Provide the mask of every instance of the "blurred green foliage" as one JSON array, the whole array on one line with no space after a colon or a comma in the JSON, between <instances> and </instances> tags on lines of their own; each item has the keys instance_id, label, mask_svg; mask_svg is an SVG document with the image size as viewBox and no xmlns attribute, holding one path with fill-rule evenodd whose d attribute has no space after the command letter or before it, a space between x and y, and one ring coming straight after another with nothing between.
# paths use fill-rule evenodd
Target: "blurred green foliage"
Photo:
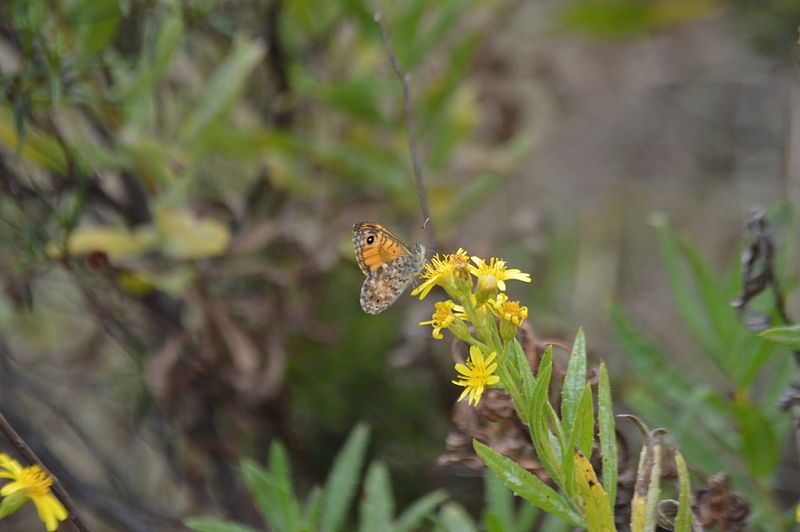
<instances>
[{"instance_id":1,"label":"blurred green foliage","mask_svg":"<svg viewBox=\"0 0 800 532\"><path fill-rule=\"evenodd\" d=\"M3 281L13 297L2 300L3 331L14 331L14 347L47 350L42 335L26 335L19 323L41 319L26 310L50 311L43 287L71 293L69 313L87 319L73 335L76 345L104 329L132 357L109 374L92 372L93 379L125 382L123 400L139 416L155 415L152 404L175 411L175 431L197 422L181 407L220 386L225 398L200 411L230 437L237 452L255 448L260 438L282 431L294 440L289 452L311 456L297 475L313 481L349 428L360 418L372 424L381 452L406 465L397 475L399 499L410 499L421 475L442 447L450 398L439 393L435 373L422 366L399 372L386 365L385 354L398 344L397 318L365 316L358 307L359 273L354 266L347 231L355 220L375 216L384 224L420 218L403 123L401 86L390 67L372 13L381 8L398 60L410 74L418 140L425 148L425 168L438 228L446 233L506 181L508 169L532 147L524 135L492 140L477 134L479 86L464 77L492 23L491 7L503 3L450 0L374 4L315 0L238 2L209 0L131 2L110 0L36 2L13 0L0 4L2 40L0 127ZM267 398L254 399L242 390L262 376ZM382 395L368 406L359 400L378 388ZM103 344L104 353L120 346Z\"/></svg>"},{"instance_id":2,"label":"blurred green foliage","mask_svg":"<svg viewBox=\"0 0 800 532\"><path fill-rule=\"evenodd\" d=\"M752 521L765 529L780 530L788 528L794 517L781 511L773 483L790 424L788 415L778 409L777 398L790 384L794 372L792 356L741 323L730 303L741 290L740 270L738 264L721 273L712 268L689 242L675 235L663 215L657 215L654 221L671 288L680 312L693 336L695 353L691 360L701 368L689 374L641 333L621 309L613 308L612 321L631 367L640 376L637 385L627 388L624 401L650 423L668 428L692 468L707 475L722 471L731 474L735 488L745 493L753 511ZM783 249L781 261L786 261L787 254Z\"/></svg>"},{"instance_id":3,"label":"blurred green foliage","mask_svg":"<svg viewBox=\"0 0 800 532\"><path fill-rule=\"evenodd\" d=\"M441 449L454 392L436 361L398 369L385 363L403 335L397 315L364 316L356 296L362 279L354 265L346 228L360 217L380 217L382 223L418 218L402 114L401 86L388 66L372 10L380 7L396 54L408 73L434 219L446 237L477 207L489 200L533 147L533 135L518 131L499 139L481 133L481 87L467 75L488 36L498 29L492 17L511 3L503 0L411 0L377 5L358 0L257 0L246 5L228 0L7 0L0 3L0 328L15 349L47 355L25 367L53 379L52 367L73 378L56 384L75 387L65 397L85 390L111 390L125 406L103 415L127 416L113 424L134 432L148 415L185 453L163 461L215 493L212 503L199 496L187 504L208 513L237 513L225 496L227 486L214 484L208 453L258 454L278 435L288 441L285 454L276 444L266 470L253 461L240 462L246 482L266 520L274 526L289 522L313 524L315 512L339 512L336 522L348 522L353 494L337 502L331 488L307 489L323 476L344 436L359 419L372 425L378 461L368 470L361 514L365 523L412 520L391 512L442 480L429 473ZM657 230L676 299L710 371L702 376L684 374L617 309L613 320L638 382L624 390L624 400L652 424L669 428L692 467L731 474L758 511L754 519L766 527L785 524L770 490L789 419L773 407L791 374L786 352L742 327L727 304L737 291L737 269L718 275L694 248L661 224ZM760 48L779 52L795 42L799 4L791 0L717 2L576 0L558 11L557 24L567 30L598 38L639 37L731 8ZM489 474L481 526L456 502L445 502L429 520L440 530L524 531L537 516L528 504L515 508L510 493ZM565 231L555 231L542 262L554 271L535 287L536 306L545 310L575 273L576 242ZM194 442L190 415L208 415L226 446ZM358 480L364 454L338 459L331 474ZM262 369L270 388L264 399L237 388ZM477 504L473 481L458 479L454 496ZM230 524L192 522L198 530L227 530ZM91 351L85 360L63 353L63 346ZM765 337L789 344L797 338L776 330ZM279 497L283 502L277 525L268 507ZM172 385L189 382L172 395L163 392ZM391 493L388 469L393 470L395 495Z\"/></svg>"},{"instance_id":4,"label":"blurred green foliage","mask_svg":"<svg viewBox=\"0 0 800 532\"><path fill-rule=\"evenodd\" d=\"M594 38L626 38L641 37L669 27L706 18L719 12L720 3L715 0L574 0L560 13L559 20L562 29L581 33Z\"/></svg>"}]
</instances>

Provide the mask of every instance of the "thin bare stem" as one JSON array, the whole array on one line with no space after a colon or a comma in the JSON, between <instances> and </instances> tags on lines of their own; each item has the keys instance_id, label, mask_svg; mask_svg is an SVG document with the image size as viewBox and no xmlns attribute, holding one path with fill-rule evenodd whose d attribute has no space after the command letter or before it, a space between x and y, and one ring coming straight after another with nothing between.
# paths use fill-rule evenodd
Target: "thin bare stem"
<instances>
[{"instance_id":1,"label":"thin bare stem","mask_svg":"<svg viewBox=\"0 0 800 532\"><path fill-rule=\"evenodd\" d=\"M82 532L90 532L90 528L86 524L77 511L71 498L63 488L58 480L48 469L22 438L10 424L2 413L0 413L0 431L5 437L14 447L29 465L37 465L50 476L53 481L51 490L55 496L63 505L67 509L70 518L76 529Z\"/></svg>"},{"instance_id":2,"label":"thin bare stem","mask_svg":"<svg viewBox=\"0 0 800 532\"><path fill-rule=\"evenodd\" d=\"M392 49L389 36L386 28L383 23L381 12L375 12L374 19L379 30L385 51L389 61L402 86L406 134L416 185L423 221L423 227L428 226L431 246L435 249L437 246L434 228L428 205L427 194L423 178L421 161L415 137L409 80L410 76L404 71Z\"/></svg>"}]
</instances>

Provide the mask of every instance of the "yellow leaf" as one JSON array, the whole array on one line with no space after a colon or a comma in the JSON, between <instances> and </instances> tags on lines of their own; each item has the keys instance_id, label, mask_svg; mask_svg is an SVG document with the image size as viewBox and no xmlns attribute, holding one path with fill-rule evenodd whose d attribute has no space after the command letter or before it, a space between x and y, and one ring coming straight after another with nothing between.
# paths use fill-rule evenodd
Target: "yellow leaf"
<instances>
[{"instance_id":1,"label":"yellow leaf","mask_svg":"<svg viewBox=\"0 0 800 532\"><path fill-rule=\"evenodd\" d=\"M230 239L230 233L227 226L218 221L208 218L197 218L187 211L179 209L161 210L156 213L156 223L161 239L161 250L165 255L180 259L197 259L218 256L226 250Z\"/></svg>"},{"instance_id":2,"label":"yellow leaf","mask_svg":"<svg viewBox=\"0 0 800 532\"><path fill-rule=\"evenodd\" d=\"M590 532L609 532L616 531L607 493L598 480L597 476L590 462L580 450L576 448L574 456L575 474L577 486L588 528Z\"/></svg>"},{"instance_id":3,"label":"yellow leaf","mask_svg":"<svg viewBox=\"0 0 800 532\"><path fill-rule=\"evenodd\" d=\"M73 256L82 256L94 252L104 252L112 262L138 256L151 250L154 242L155 236L151 228L147 227L132 231L125 228L115 227L94 226L77 228L68 237L66 248L68 253ZM61 244L51 243L48 247L48 255L53 258L58 258L62 256Z\"/></svg>"}]
</instances>

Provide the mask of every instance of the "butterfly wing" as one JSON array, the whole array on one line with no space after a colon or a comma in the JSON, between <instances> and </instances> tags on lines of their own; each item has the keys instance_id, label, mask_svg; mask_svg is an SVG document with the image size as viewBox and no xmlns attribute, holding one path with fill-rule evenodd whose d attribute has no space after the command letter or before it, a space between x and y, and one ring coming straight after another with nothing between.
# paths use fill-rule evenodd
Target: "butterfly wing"
<instances>
[{"instance_id":1,"label":"butterfly wing","mask_svg":"<svg viewBox=\"0 0 800 532\"><path fill-rule=\"evenodd\" d=\"M412 254L411 250L396 236L379 224L368 222L361 222L354 225L353 230L353 240L357 262L362 272L367 276L384 264Z\"/></svg>"},{"instance_id":2,"label":"butterfly wing","mask_svg":"<svg viewBox=\"0 0 800 532\"><path fill-rule=\"evenodd\" d=\"M378 314L387 308L399 298L422 268L424 261L424 254L420 257L416 252L404 255L369 272L362 286L360 301L363 310L369 314Z\"/></svg>"}]
</instances>

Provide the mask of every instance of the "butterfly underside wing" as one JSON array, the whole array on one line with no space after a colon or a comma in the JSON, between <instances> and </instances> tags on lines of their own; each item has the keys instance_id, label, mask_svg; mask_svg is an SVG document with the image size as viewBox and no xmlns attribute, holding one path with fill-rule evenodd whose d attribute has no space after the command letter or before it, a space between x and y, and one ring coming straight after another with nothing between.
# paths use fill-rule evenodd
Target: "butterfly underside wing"
<instances>
[{"instance_id":1,"label":"butterfly underside wing","mask_svg":"<svg viewBox=\"0 0 800 532\"><path fill-rule=\"evenodd\" d=\"M377 314L387 309L403 293L422 270L425 262L425 246L421 243L417 243L414 249L410 249L393 234L378 224L363 222L354 226L353 233L354 248L359 266L366 277L362 287L360 301L363 310L370 314Z\"/></svg>"}]
</instances>

